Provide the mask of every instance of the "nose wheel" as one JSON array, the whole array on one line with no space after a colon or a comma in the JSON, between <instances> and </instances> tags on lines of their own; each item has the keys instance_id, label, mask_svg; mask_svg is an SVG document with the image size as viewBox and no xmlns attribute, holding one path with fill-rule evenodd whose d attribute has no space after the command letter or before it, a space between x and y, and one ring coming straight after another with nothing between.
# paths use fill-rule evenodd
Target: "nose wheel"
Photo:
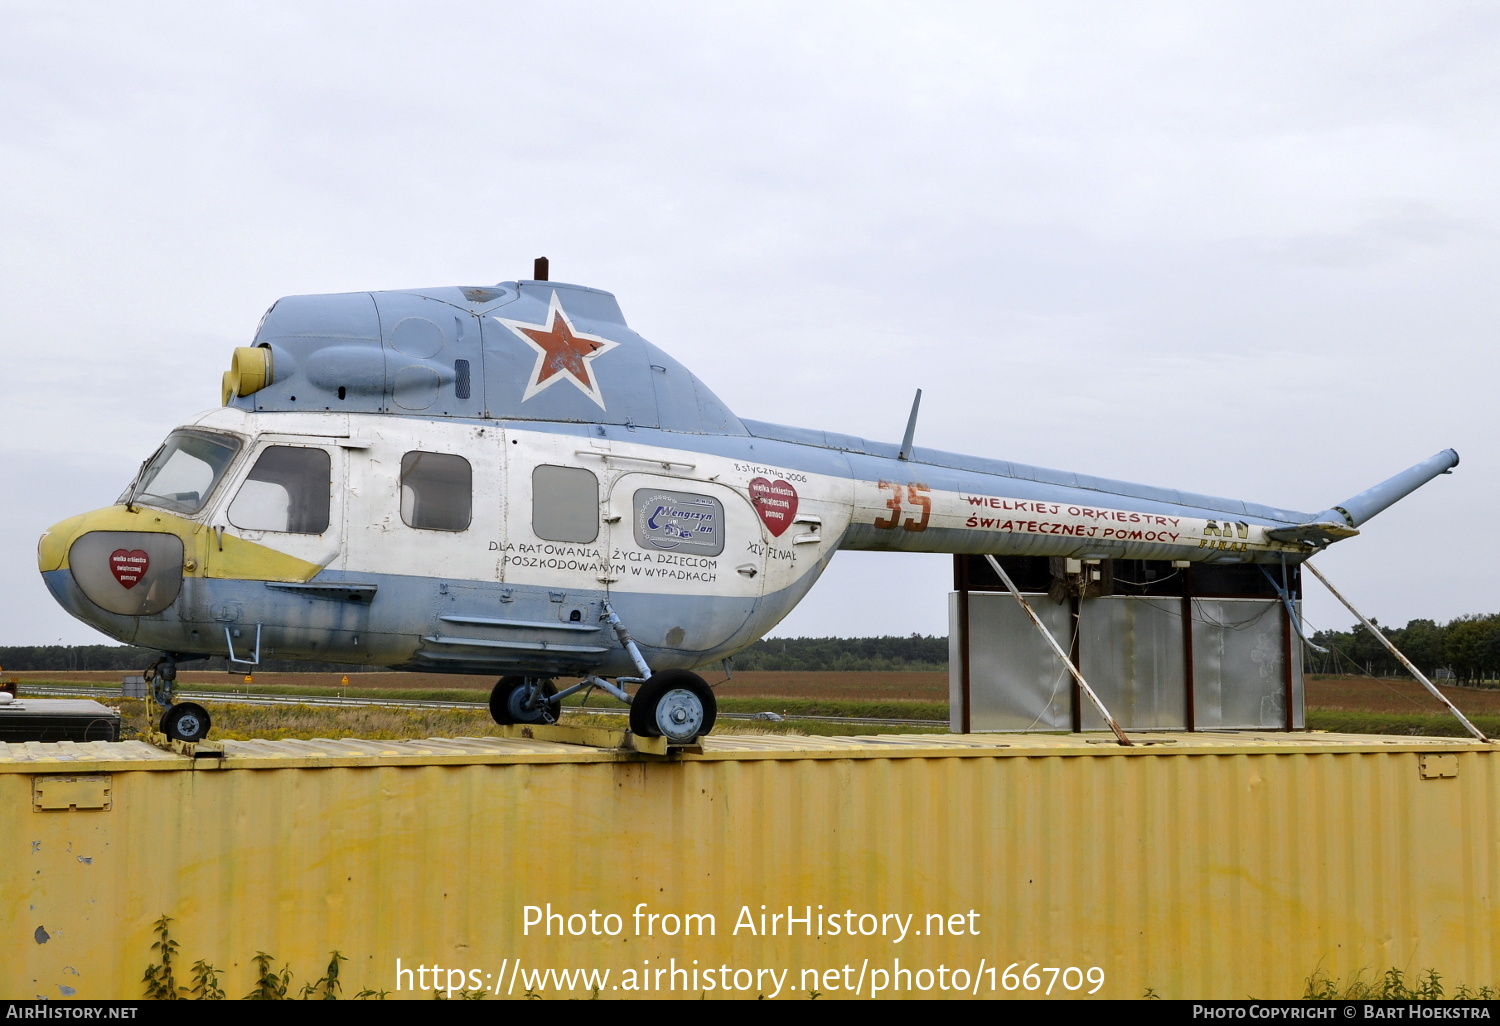
<instances>
[{"instance_id":1,"label":"nose wheel","mask_svg":"<svg viewBox=\"0 0 1500 1026\"><path fill-rule=\"evenodd\" d=\"M173 705L164 712L160 722L160 730L170 739L188 742L195 742L203 740L210 730L211 722L209 715L203 707L195 703L184 702Z\"/></svg>"},{"instance_id":2,"label":"nose wheel","mask_svg":"<svg viewBox=\"0 0 1500 1026\"><path fill-rule=\"evenodd\" d=\"M632 700L630 708L630 725L632 733L645 737L665 737L671 742L687 743L712 730L716 716L716 703L712 690L700 676L688 670L672 669L656 673L643 683Z\"/></svg>"}]
</instances>

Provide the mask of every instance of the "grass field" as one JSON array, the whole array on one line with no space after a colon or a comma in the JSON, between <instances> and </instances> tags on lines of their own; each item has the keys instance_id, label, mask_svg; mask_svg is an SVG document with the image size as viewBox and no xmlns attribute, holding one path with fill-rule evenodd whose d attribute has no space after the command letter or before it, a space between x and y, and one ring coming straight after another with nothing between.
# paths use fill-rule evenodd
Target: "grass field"
<instances>
[{"instance_id":1,"label":"grass field","mask_svg":"<svg viewBox=\"0 0 1500 1026\"><path fill-rule=\"evenodd\" d=\"M797 717L832 716L947 720L948 675L934 672L755 672L738 673L727 681L721 673L706 673L724 712L774 711L788 718L785 723L769 724L721 720L717 732L747 731L820 734L868 734L894 731L929 731L935 728L832 724ZM486 736L495 733L488 716L480 710L408 710L365 707L333 709L304 706L260 706L213 702L215 737L262 737L365 736L369 737ZM1416 681L1308 674L1305 683L1308 727L1336 732L1463 736L1465 731ZM258 673L247 686L242 676L198 671L180 675L182 692L242 690L248 693L484 702L494 679L477 676L380 672L347 675L347 685L337 673ZM1500 736L1500 691L1446 687L1441 690L1486 733ZM116 671L5 673L3 679L17 679L23 696L28 684L117 684L123 674ZM590 704L618 710L619 704L597 695ZM594 717L577 711L567 714L572 722L595 722ZM129 720L145 720L128 702L121 704ZM621 726L619 717L597 717L601 725Z\"/></svg>"},{"instance_id":2,"label":"grass field","mask_svg":"<svg viewBox=\"0 0 1500 1026\"><path fill-rule=\"evenodd\" d=\"M1466 730L1417 681L1347 676L1308 675L1305 680L1306 716L1308 728L1343 733L1371 733L1419 736L1469 736ZM1500 736L1500 689L1440 687L1440 691L1488 736Z\"/></svg>"}]
</instances>

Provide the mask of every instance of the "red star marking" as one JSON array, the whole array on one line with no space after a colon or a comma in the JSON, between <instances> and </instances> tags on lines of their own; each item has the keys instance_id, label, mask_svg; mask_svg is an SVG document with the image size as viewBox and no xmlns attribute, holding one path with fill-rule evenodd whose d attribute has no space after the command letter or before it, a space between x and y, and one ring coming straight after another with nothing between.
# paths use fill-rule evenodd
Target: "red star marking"
<instances>
[{"instance_id":1,"label":"red star marking","mask_svg":"<svg viewBox=\"0 0 1500 1026\"><path fill-rule=\"evenodd\" d=\"M544 354L537 378L537 385L545 383L559 372L565 371L581 382L590 381L590 375L585 364L585 359L604 347L602 343L574 334L565 318L559 316L560 310L555 308L550 311L550 323L546 330L523 326L519 330L543 350Z\"/></svg>"},{"instance_id":2,"label":"red star marking","mask_svg":"<svg viewBox=\"0 0 1500 1026\"><path fill-rule=\"evenodd\" d=\"M500 322L520 336L539 355L523 397L523 402L559 381L570 381L585 395L603 409L605 404L591 365L593 360L619 344L613 340L575 330L555 290L550 299L546 324L533 324L496 317Z\"/></svg>"}]
</instances>

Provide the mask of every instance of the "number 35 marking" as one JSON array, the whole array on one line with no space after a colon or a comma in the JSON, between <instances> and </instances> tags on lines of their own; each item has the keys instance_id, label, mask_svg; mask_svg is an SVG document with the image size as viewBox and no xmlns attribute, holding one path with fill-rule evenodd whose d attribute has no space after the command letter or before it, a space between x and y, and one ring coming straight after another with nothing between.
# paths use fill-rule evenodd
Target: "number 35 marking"
<instances>
[{"instance_id":1,"label":"number 35 marking","mask_svg":"<svg viewBox=\"0 0 1500 1026\"><path fill-rule=\"evenodd\" d=\"M931 502L928 486L916 483L904 485L896 482L878 481L878 488L892 492L885 504L891 511L889 515L875 520L873 526L880 529L894 529L899 525L907 531L917 532L924 531L928 525L931 513ZM914 507L920 512L908 512L903 504L903 493L907 504Z\"/></svg>"}]
</instances>

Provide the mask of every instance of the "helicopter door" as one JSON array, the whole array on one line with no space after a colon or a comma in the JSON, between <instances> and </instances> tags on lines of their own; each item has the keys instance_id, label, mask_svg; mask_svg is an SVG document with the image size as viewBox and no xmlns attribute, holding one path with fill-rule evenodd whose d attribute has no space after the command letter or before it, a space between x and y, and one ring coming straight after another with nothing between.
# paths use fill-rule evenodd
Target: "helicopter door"
<instances>
[{"instance_id":1,"label":"helicopter door","mask_svg":"<svg viewBox=\"0 0 1500 1026\"><path fill-rule=\"evenodd\" d=\"M613 481L606 513L614 577L608 588L619 615L639 641L652 646L690 654L706 652L729 641L753 614L762 594L765 567L759 520L747 499L728 487L711 482L629 471Z\"/></svg>"},{"instance_id":2,"label":"helicopter door","mask_svg":"<svg viewBox=\"0 0 1500 1026\"><path fill-rule=\"evenodd\" d=\"M227 499L216 512L210 524L216 532L225 532L322 568L337 564L341 553L343 520L343 488L334 485L343 483L345 452L321 439L280 439L258 445L247 464L248 470L226 491ZM210 544L207 571L210 577L253 577L253 568L231 566L221 546Z\"/></svg>"},{"instance_id":3,"label":"helicopter door","mask_svg":"<svg viewBox=\"0 0 1500 1026\"><path fill-rule=\"evenodd\" d=\"M376 434L366 447L350 454L347 571L409 579L411 587L418 582L495 582L499 579L498 560L505 516L502 485L505 458L503 433L493 428L477 428L468 437L455 431L420 439L405 431L387 430Z\"/></svg>"},{"instance_id":4,"label":"helicopter door","mask_svg":"<svg viewBox=\"0 0 1500 1026\"><path fill-rule=\"evenodd\" d=\"M328 439L279 436L273 441L262 437L208 521L211 533L205 559L205 576L231 581L303 582L310 574L308 564L321 568L340 563L344 521L343 498L344 452ZM249 666L257 664L262 653L275 650L314 657L327 641L326 631L287 630L288 595L268 590L232 588L208 591L209 607L201 612L212 622L211 634L217 644L221 630L228 654ZM254 544L225 544L226 538L238 538Z\"/></svg>"}]
</instances>

